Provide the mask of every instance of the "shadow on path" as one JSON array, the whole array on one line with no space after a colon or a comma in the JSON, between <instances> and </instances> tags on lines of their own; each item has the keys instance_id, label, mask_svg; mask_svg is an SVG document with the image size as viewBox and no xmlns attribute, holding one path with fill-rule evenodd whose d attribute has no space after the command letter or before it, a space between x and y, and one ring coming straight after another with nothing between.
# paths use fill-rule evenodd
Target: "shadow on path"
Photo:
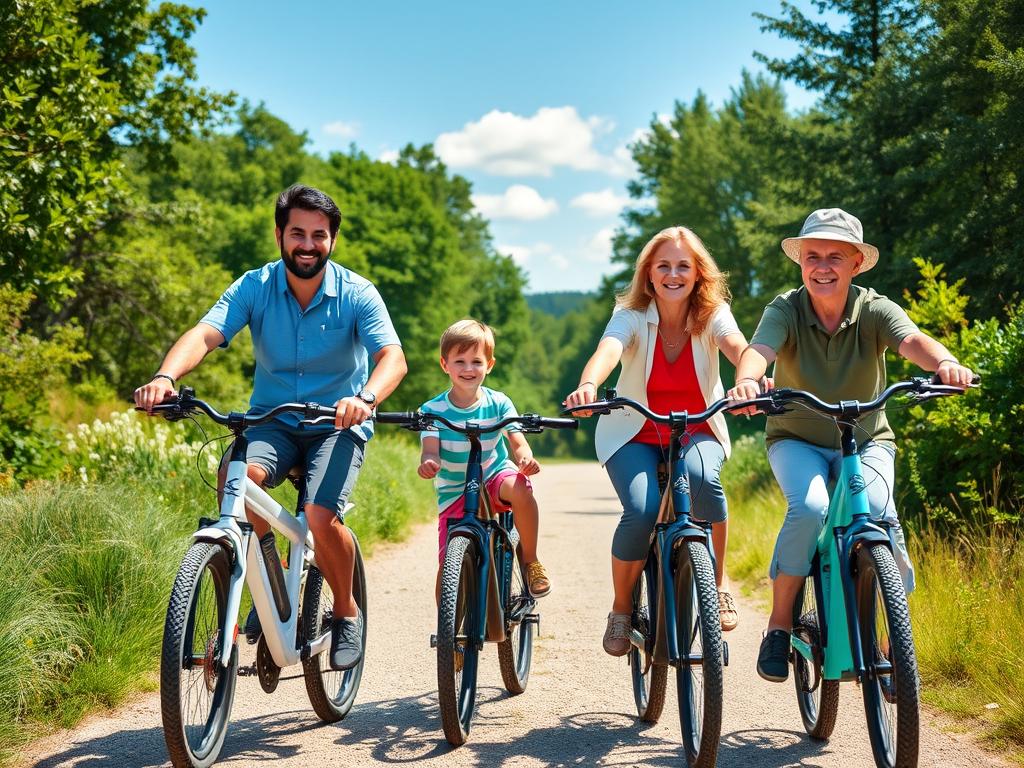
<instances>
[{"instance_id":1,"label":"shadow on path","mask_svg":"<svg viewBox=\"0 0 1024 768\"><path fill-rule=\"evenodd\" d=\"M322 724L309 709L235 720L231 723L219 764L248 765L297 757L304 752L319 753L324 741L333 740L332 753L344 763L346 746L354 749L352 757L370 755L381 764L415 764L427 761L447 762L446 755L454 750L442 737L436 692L421 695L357 704L345 721L332 725ZM551 766L595 765L676 768L686 762L680 742L650 735L650 730L630 714L610 712L582 712L561 717L556 724L531 729L511 743L488 741L495 729L506 730L515 714L494 712L490 704L508 698L508 694L495 686L478 689L478 707L469 742L456 751L475 765L503 767L524 764ZM36 768L129 766L143 768L164 765L168 760L161 727L123 731L74 744L63 751L37 763ZM794 731L763 729L736 731L723 735L717 764L723 768L756 768L760 766L795 768L815 764L806 760L820 754L825 747ZM306 750L304 734L322 744Z\"/></svg>"}]
</instances>

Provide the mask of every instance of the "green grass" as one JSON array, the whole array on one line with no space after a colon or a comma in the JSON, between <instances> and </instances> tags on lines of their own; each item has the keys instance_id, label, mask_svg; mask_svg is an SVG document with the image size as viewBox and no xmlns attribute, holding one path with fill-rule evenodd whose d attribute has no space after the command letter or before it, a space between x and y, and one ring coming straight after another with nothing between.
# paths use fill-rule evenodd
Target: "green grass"
<instances>
[{"instance_id":1,"label":"green grass","mask_svg":"<svg viewBox=\"0 0 1024 768\"><path fill-rule=\"evenodd\" d=\"M916 530L905 521L911 554L916 570L917 587L909 601L925 703L958 719L992 746L1024 764L1024 597L1024 541L985 532L952 540L933 530ZM737 440L732 457L722 473L730 504L729 574L765 608L765 617L751 617L752 622L766 619L770 598L769 563L786 505L772 478L761 440Z\"/></svg>"},{"instance_id":2,"label":"green grass","mask_svg":"<svg viewBox=\"0 0 1024 768\"><path fill-rule=\"evenodd\" d=\"M215 497L194 472L180 468L132 480L132 472L110 473L102 481L86 485L73 481L39 482L26 489L0 494L0 526L5 573L0 582L0 765L11 759L23 741L51 727L74 725L85 713L118 705L134 692L153 688L170 585L199 517L215 514ZM368 553L378 541L402 539L415 521L432 519L436 513L431 485L415 476L419 450L409 442L378 437L372 441L353 498L357 506L347 519ZM275 490L276 497L293 505L294 490ZM151 457L138 457L127 470L151 463Z\"/></svg>"}]
</instances>

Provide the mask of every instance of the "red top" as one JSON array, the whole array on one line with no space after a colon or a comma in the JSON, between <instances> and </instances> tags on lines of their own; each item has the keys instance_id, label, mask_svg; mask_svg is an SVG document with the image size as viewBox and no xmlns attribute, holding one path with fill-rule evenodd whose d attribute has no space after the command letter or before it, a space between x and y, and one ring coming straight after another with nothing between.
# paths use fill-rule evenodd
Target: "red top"
<instances>
[{"instance_id":1,"label":"red top","mask_svg":"<svg viewBox=\"0 0 1024 768\"><path fill-rule=\"evenodd\" d=\"M693 413L704 411L707 405L701 392L696 374L692 350L692 338L687 343L674 363L667 362L660 334L657 339L651 371L647 384L648 407L655 413L667 414L673 411L686 411ZM648 419L631 442L668 446L671 430L667 425L655 424ZM705 423L689 430L693 433L713 434L709 424Z\"/></svg>"}]
</instances>

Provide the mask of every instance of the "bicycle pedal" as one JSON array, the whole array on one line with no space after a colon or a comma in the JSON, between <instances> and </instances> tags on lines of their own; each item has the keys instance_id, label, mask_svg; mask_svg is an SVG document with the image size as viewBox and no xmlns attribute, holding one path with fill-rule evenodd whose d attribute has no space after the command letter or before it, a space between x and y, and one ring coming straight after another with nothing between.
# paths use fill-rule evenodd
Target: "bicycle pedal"
<instances>
[{"instance_id":1,"label":"bicycle pedal","mask_svg":"<svg viewBox=\"0 0 1024 768\"><path fill-rule=\"evenodd\" d=\"M429 642L430 644L430 648L436 648L437 646L437 636L436 634L432 634L431 633Z\"/></svg>"}]
</instances>

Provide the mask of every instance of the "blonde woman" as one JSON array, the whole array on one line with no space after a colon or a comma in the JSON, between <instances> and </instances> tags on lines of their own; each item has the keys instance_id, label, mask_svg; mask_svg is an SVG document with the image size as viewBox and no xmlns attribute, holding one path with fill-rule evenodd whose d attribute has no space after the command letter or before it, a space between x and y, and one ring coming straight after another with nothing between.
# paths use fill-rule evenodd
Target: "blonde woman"
<instances>
[{"instance_id":1,"label":"blonde woman","mask_svg":"<svg viewBox=\"0 0 1024 768\"><path fill-rule=\"evenodd\" d=\"M595 402L598 388L621 361L622 369L616 388L620 394L648 405L654 412L701 411L725 394L719 375L719 350L735 365L747 344L731 313L726 279L699 238L686 227L672 227L659 232L641 249L630 286L617 297L615 309L595 352L581 374L579 385L564 401L568 407ZM628 652L632 590L643 569L659 506L657 465L668 457L668 428L654 424L632 410L623 409L601 417L596 434L596 451L624 507L612 544L612 574L614 597L603 644L607 653L618 657ZM724 569L727 539L727 502L718 476L731 448L724 417L720 413L695 431L685 449L695 518L711 522L723 630L732 630L739 619Z\"/></svg>"}]
</instances>

